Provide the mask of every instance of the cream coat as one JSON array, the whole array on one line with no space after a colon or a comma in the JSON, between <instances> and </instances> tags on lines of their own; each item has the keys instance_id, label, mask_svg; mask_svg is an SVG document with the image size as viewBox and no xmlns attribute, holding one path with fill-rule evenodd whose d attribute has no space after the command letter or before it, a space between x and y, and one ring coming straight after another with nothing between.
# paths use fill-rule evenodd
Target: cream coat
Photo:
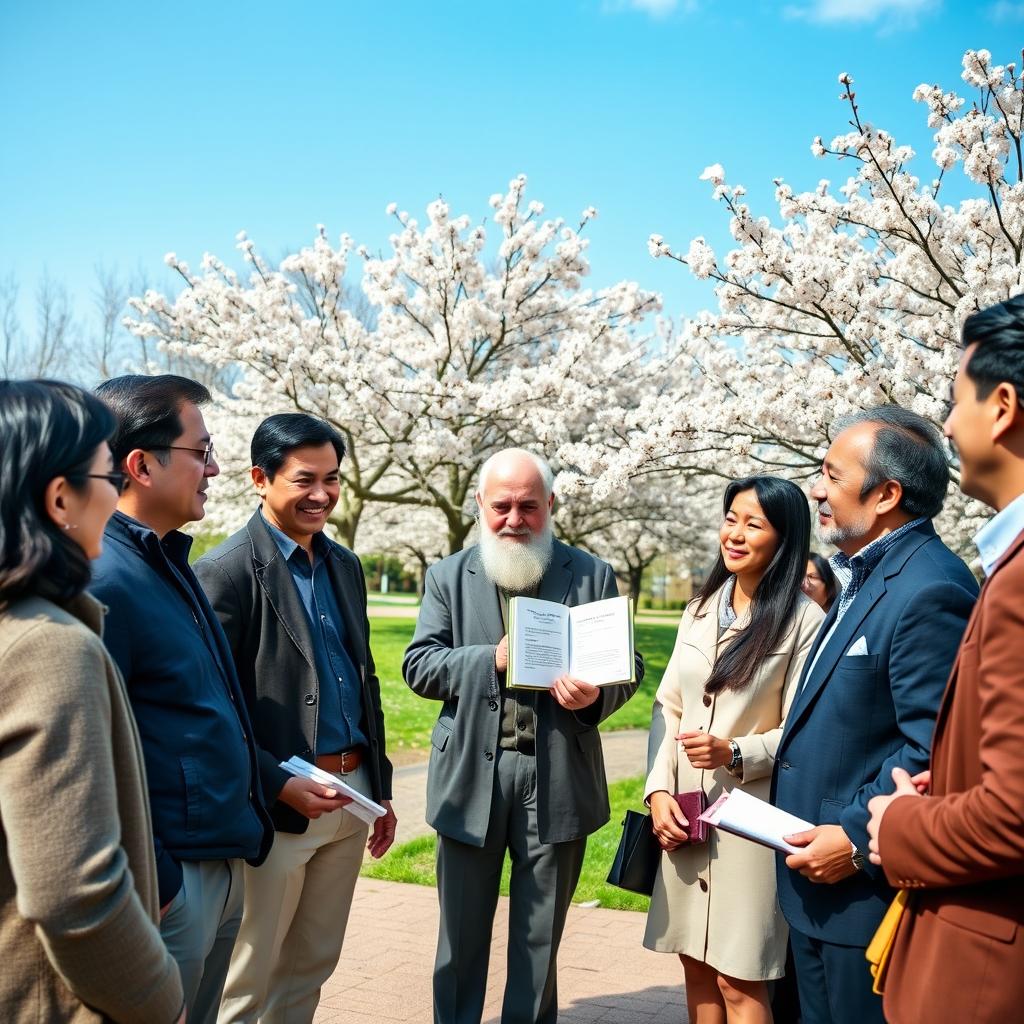
<instances>
[{"instance_id":1,"label":"cream coat","mask_svg":"<svg viewBox=\"0 0 1024 1024\"><path fill-rule=\"evenodd\" d=\"M781 737L784 718L795 695L803 665L824 615L816 604L801 594L794 620L787 635L741 692L726 690L705 702L704 686L711 673L718 646L718 611L724 588L710 600L699 618L687 607L679 627L675 647L656 695L649 747L649 772L644 797L657 791L682 792L703 788L709 804L737 786L760 798L768 798L775 753ZM729 976L747 980L770 980L783 976L788 929L777 906L774 852L751 842L711 828L709 842L663 854L651 902L644 943L650 949L688 955ZM743 758L742 780L722 768L712 771L692 768L675 737L682 732L700 730L738 742ZM744 616L723 633L721 644L727 644L747 622Z\"/></svg>"}]
</instances>

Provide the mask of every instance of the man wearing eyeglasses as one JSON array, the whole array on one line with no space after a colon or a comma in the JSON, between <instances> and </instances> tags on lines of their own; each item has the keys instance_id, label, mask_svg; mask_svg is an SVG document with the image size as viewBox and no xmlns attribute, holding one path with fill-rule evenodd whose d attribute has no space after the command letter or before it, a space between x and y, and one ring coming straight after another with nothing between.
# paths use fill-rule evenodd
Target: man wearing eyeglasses
<instances>
[{"instance_id":1,"label":"man wearing eyeglasses","mask_svg":"<svg viewBox=\"0 0 1024 1024\"><path fill-rule=\"evenodd\" d=\"M190 1024L214 1023L243 907L243 860L256 865L266 857L274 831L263 802L257 767L255 741L226 637L187 561L191 540L179 528L204 517L208 481L220 472L200 406L211 399L206 387L185 377L128 375L106 381L96 390L117 415L118 429L110 443L116 466L126 476L118 508L106 528L102 556L94 562L92 593L108 607L104 639L125 680L144 749L158 873L163 939L181 969Z\"/></svg>"}]
</instances>

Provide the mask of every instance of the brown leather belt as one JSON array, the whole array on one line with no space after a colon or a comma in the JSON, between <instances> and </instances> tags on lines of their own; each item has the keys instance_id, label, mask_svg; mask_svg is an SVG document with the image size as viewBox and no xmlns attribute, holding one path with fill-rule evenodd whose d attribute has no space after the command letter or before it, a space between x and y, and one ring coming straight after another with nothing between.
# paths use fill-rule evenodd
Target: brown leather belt
<instances>
[{"instance_id":1,"label":"brown leather belt","mask_svg":"<svg viewBox=\"0 0 1024 1024\"><path fill-rule=\"evenodd\" d=\"M335 774L345 775L353 772L359 768L364 758L364 751L360 748L353 749L333 754L317 755L315 762L316 766L322 770Z\"/></svg>"}]
</instances>

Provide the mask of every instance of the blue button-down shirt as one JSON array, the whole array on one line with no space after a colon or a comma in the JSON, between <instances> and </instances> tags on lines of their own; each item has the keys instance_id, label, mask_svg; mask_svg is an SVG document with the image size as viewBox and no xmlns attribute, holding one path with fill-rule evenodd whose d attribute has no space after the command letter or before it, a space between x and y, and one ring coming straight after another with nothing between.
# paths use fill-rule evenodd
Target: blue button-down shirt
<instances>
[{"instance_id":1,"label":"blue button-down shirt","mask_svg":"<svg viewBox=\"0 0 1024 1024\"><path fill-rule=\"evenodd\" d=\"M359 673L345 646L347 633L343 617L327 571L328 541L319 533L313 536L313 564L303 548L264 518L269 530L288 566L293 581L309 620L314 657L319 684L319 708L317 718L316 754L330 754L368 743L360 725L362 714L361 686Z\"/></svg>"}]
</instances>

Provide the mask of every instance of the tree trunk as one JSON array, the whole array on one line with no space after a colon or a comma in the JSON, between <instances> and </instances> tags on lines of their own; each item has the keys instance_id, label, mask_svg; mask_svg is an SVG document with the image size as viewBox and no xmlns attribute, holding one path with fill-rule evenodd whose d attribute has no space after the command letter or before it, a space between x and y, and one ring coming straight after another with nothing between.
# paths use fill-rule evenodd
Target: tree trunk
<instances>
[{"instance_id":1,"label":"tree trunk","mask_svg":"<svg viewBox=\"0 0 1024 1024\"><path fill-rule=\"evenodd\" d=\"M343 487L338 503L331 518L331 522L337 527L341 542L351 550L355 550L355 543L359 522L365 506L364 500L354 495L347 487Z\"/></svg>"},{"instance_id":2,"label":"tree trunk","mask_svg":"<svg viewBox=\"0 0 1024 1024\"><path fill-rule=\"evenodd\" d=\"M630 595L634 603L634 608L639 609L639 604L644 566L640 565L628 565L628 578L630 590Z\"/></svg>"},{"instance_id":3,"label":"tree trunk","mask_svg":"<svg viewBox=\"0 0 1024 1024\"><path fill-rule=\"evenodd\" d=\"M420 568L417 577L417 597L422 604L425 591L425 578L428 567L428 562L426 556L421 552L416 552L416 556L420 564Z\"/></svg>"}]
</instances>

